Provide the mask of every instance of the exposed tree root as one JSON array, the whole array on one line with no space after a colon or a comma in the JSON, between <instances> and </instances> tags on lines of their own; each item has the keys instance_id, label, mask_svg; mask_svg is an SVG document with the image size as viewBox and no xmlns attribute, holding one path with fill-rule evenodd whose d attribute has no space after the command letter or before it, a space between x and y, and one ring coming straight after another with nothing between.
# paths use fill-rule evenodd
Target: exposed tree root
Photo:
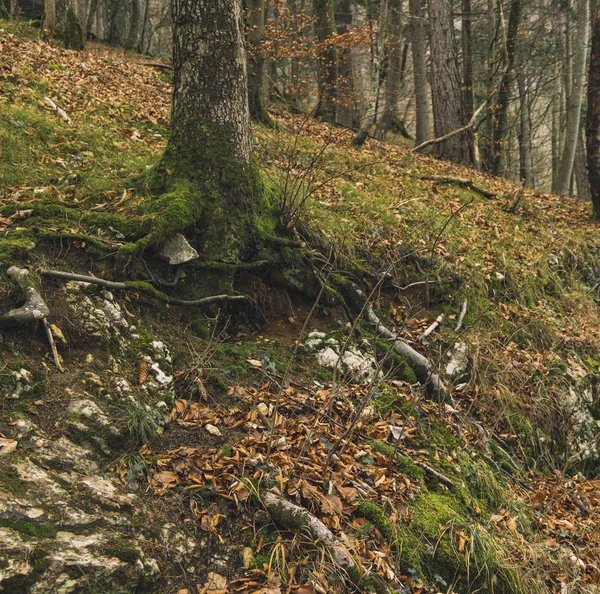
<instances>
[{"instance_id":1,"label":"exposed tree root","mask_svg":"<svg viewBox=\"0 0 600 594\"><path fill-rule=\"evenodd\" d=\"M40 272L41 276L71 280L94 284L113 290L133 290L145 292L158 299L167 303L175 305L192 306L202 306L211 304L217 302L233 302L250 301L249 297L242 295L215 295L195 300L184 300L173 298L158 290L147 282L132 281L124 282L116 282L89 276L76 274L62 271L48 270L44 270Z\"/></svg>"},{"instance_id":2,"label":"exposed tree root","mask_svg":"<svg viewBox=\"0 0 600 594\"><path fill-rule=\"evenodd\" d=\"M426 181L431 181L439 183L462 186L479 194L488 199L492 199L497 197L497 194L487 190L477 185L470 179L447 176L425 175L419 175L418 179Z\"/></svg>"},{"instance_id":3,"label":"exposed tree root","mask_svg":"<svg viewBox=\"0 0 600 594\"><path fill-rule=\"evenodd\" d=\"M49 316L50 310L30 279L28 270L12 266L7 270L7 275L15 282L16 282L23 292L26 300L24 305L20 308L11 310L4 314L0 315L0 327L12 326L32 321L39 321Z\"/></svg>"},{"instance_id":4,"label":"exposed tree root","mask_svg":"<svg viewBox=\"0 0 600 594\"><path fill-rule=\"evenodd\" d=\"M321 521L304 508L290 502L282 497L271 492L268 492L262 496L262 502L269 513L277 524L286 529L295 530L307 528L314 537L318 539L330 549L336 565L351 573L356 573L357 566L347 549Z\"/></svg>"}]
</instances>

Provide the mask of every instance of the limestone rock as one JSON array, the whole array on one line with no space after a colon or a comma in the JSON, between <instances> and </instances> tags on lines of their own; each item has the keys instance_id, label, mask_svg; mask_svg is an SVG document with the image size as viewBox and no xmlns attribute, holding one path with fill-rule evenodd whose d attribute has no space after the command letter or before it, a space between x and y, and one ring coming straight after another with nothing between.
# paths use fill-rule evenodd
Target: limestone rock
<instances>
[{"instance_id":1,"label":"limestone rock","mask_svg":"<svg viewBox=\"0 0 600 594\"><path fill-rule=\"evenodd\" d=\"M163 242L157 251L158 255L165 260L171 265L177 265L185 263L198 258L199 256L198 252L192 247L184 236L180 233L176 233Z\"/></svg>"}]
</instances>

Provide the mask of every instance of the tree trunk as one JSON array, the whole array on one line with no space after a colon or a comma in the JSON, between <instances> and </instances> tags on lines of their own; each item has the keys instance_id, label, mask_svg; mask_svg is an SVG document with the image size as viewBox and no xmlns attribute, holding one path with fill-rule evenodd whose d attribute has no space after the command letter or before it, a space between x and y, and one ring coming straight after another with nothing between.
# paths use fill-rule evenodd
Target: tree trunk
<instances>
[{"instance_id":1,"label":"tree trunk","mask_svg":"<svg viewBox=\"0 0 600 594\"><path fill-rule=\"evenodd\" d=\"M490 97L494 91L494 85L496 38L496 17L494 0L488 0L487 7L487 31L488 43L486 57L486 97ZM493 105L491 101L486 105L485 133L484 168L488 171L492 171L493 167L494 146L493 137L493 128L494 124L493 109Z\"/></svg>"},{"instance_id":2,"label":"tree trunk","mask_svg":"<svg viewBox=\"0 0 600 594\"><path fill-rule=\"evenodd\" d=\"M143 16L144 14L142 8L142 0L132 0L131 7L131 13L130 22L126 46L129 49L137 49L139 37Z\"/></svg>"},{"instance_id":3,"label":"tree trunk","mask_svg":"<svg viewBox=\"0 0 600 594\"><path fill-rule=\"evenodd\" d=\"M582 129L578 137L575 157L574 168L577 191L577 198L586 201L591 201L591 192L586 161L586 153L584 136L585 132Z\"/></svg>"},{"instance_id":4,"label":"tree trunk","mask_svg":"<svg viewBox=\"0 0 600 594\"><path fill-rule=\"evenodd\" d=\"M389 7L389 41L387 55L387 70L385 84L385 107L376 128L376 137L383 140L395 121L398 122L398 106L403 76L402 58L403 60L402 41L402 0L390 0Z\"/></svg>"},{"instance_id":5,"label":"tree trunk","mask_svg":"<svg viewBox=\"0 0 600 594\"><path fill-rule=\"evenodd\" d=\"M501 82L496 103L498 107L495 114L493 137L494 147L493 170L494 175L500 175L504 173L504 166L506 154L506 139L508 131L508 110L514 75L513 69L514 67L516 42L521 19L522 9L522 0L512 0L506 39L506 69Z\"/></svg>"},{"instance_id":6,"label":"tree trunk","mask_svg":"<svg viewBox=\"0 0 600 594\"><path fill-rule=\"evenodd\" d=\"M262 40L265 24L265 0L247 0L247 9L246 20L247 24L248 58L247 68L248 72L248 95L250 118L271 126L272 122L263 100L264 57L262 53Z\"/></svg>"},{"instance_id":7,"label":"tree trunk","mask_svg":"<svg viewBox=\"0 0 600 594\"><path fill-rule=\"evenodd\" d=\"M338 98L337 82L338 78L338 61L337 48L330 42L335 32L334 0L313 0L313 8L316 20L315 31L319 43L318 70L319 95L316 115L334 124L337 120Z\"/></svg>"},{"instance_id":8,"label":"tree trunk","mask_svg":"<svg viewBox=\"0 0 600 594\"><path fill-rule=\"evenodd\" d=\"M578 138L580 134L580 120L586 64L589 22L589 0L578 0L575 15L575 23L576 31L574 45L574 54L572 62L572 80L568 80L567 97L566 124L565 140L557 177L556 190L557 195L566 195L569 190L569 186L572 175Z\"/></svg>"},{"instance_id":9,"label":"tree trunk","mask_svg":"<svg viewBox=\"0 0 600 594\"><path fill-rule=\"evenodd\" d=\"M465 123L461 89L461 81L454 46L452 0L429 0L429 7L432 75L432 90L435 136L439 138L464 126ZM442 158L468 164L473 164L473 152L472 133L457 134L445 141L437 144L438 155Z\"/></svg>"},{"instance_id":10,"label":"tree trunk","mask_svg":"<svg viewBox=\"0 0 600 594\"><path fill-rule=\"evenodd\" d=\"M372 51L371 83L364 117L363 117L358 131L353 141L356 146L362 146L366 140L376 119L377 113L377 107L381 78L381 72L387 27L388 11L388 0L380 0L379 6L378 25L378 29Z\"/></svg>"},{"instance_id":11,"label":"tree trunk","mask_svg":"<svg viewBox=\"0 0 600 594\"><path fill-rule=\"evenodd\" d=\"M600 219L600 5L594 16L590 66L588 82L587 140L587 157L589 177L594 214L595 218Z\"/></svg>"},{"instance_id":12,"label":"tree trunk","mask_svg":"<svg viewBox=\"0 0 600 594\"><path fill-rule=\"evenodd\" d=\"M520 180L524 183L526 187L533 188L535 184L533 169L532 134L531 118L529 98L529 92L524 69L520 67L517 77L520 101L519 149L520 163Z\"/></svg>"},{"instance_id":13,"label":"tree trunk","mask_svg":"<svg viewBox=\"0 0 600 594\"><path fill-rule=\"evenodd\" d=\"M45 0L44 7L44 21L43 28L51 32L54 32L56 25L56 5L55 0Z\"/></svg>"},{"instance_id":14,"label":"tree trunk","mask_svg":"<svg viewBox=\"0 0 600 594\"><path fill-rule=\"evenodd\" d=\"M415 144L419 145L426 141L430 138L430 122L425 44L426 44L426 30L421 8L421 0L409 0L411 46L412 46L416 117L416 133Z\"/></svg>"},{"instance_id":15,"label":"tree trunk","mask_svg":"<svg viewBox=\"0 0 600 594\"><path fill-rule=\"evenodd\" d=\"M472 7L471 6L471 0L462 0L462 28L461 32L462 46L463 74L463 94L464 118L467 122L471 119L474 109L474 93L473 64L471 46L472 35L471 30Z\"/></svg>"},{"instance_id":16,"label":"tree trunk","mask_svg":"<svg viewBox=\"0 0 600 594\"><path fill-rule=\"evenodd\" d=\"M351 48L343 48L338 51L338 84L337 84L339 100L337 119L338 124L350 128L354 128L358 123L355 92L354 67L354 62ZM350 30L353 22L352 0L340 0L336 6L335 20L338 34L342 35Z\"/></svg>"},{"instance_id":17,"label":"tree trunk","mask_svg":"<svg viewBox=\"0 0 600 594\"><path fill-rule=\"evenodd\" d=\"M258 170L251 157L252 142L247 95L246 60L244 46L241 0L172 0L173 32L173 90L171 134L161 162L149 179L150 188L162 193L153 206L157 215L151 234L136 244L136 250L144 249L169 237L173 233L193 226L195 247L209 261L234 262L249 255L256 238L259 218L264 233L266 223L272 218L266 204ZM222 290L226 275L220 270L211 280Z\"/></svg>"}]
</instances>

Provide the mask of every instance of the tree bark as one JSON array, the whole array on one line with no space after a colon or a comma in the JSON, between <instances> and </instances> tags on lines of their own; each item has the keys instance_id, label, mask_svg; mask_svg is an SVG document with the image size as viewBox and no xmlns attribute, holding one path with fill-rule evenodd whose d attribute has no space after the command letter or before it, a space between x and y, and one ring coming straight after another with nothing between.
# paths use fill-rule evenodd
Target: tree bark
<instances>
[{"instance_id":1,"label":"tree bark","mask_svg":"<svg viewBox=\"0 0 600 594\"><path fill-rule=\"evenodd\" d=\"M265 25L265 0L247 0L247 15L246 13L248 47L249 51L247 67L248 73L248 97L250 117L254 120L271 126L272 122L263 100L264 57L262 53L262 41Z\"/></svg>"},{"instance_id":2,"label":"tree bark","mask_svg":"<svg viewBox=\"0 0 600 594\"><path fill-rule=\"evenodd\" d=\"M54 32L56 25L56 5L55 0L45 0L44 7L44 19L43 28L51 32Z\"/></svg>"},{"instance_id":3,"label":"tree bark","mask_svg":"<svg viewBox=\"0 0 600 594\"><path fill-rule=\"evenodd\" d=\"M143 16L142 4L142 0L132 0L131 7L131 12L129 28L126 45L127 49L135 49L138 47L138 43Z\"/></svg>"},{"instance_id":4,"label":"tree bark","mask_svg":"<svg viewBox=\"0 0 600 594\"><path fill-rule=\"evenodd\" d=\"M387 30L388 8L388 0L380 0L379 5L378 28L372 50L371 81L365 114L361 121L359 129L353 141L356 146L362 146L366 140L376 119L377 113L377 107L381 78L381 71Z\"/></svg>"},{"instance_id":5,"label":"tree bark","mask_svg":"<svg viewBox=\"0 0 600 594\"><path fill-rule=\"evenodd\" d=\"M389 27L387 59L387 70L385 82L385 106L376 128L376 137L383 140L386 134L398 120L398 105L403 77L402 24L402 0L390 0L389 7Z\"/></svg>"},{"instance_id":6,"label":"tree bark","mask_svg":"<svg viewBox=\"0 0 600 594\"><path fill-rule=\"evenodd\" d=\"M588 82L587 138L587 156L589 177L594 215L596 219L600 219L600 7L599 5L594 16L590 66Z\"/></svg>"},{"instance_id":7,"label":"tree bark","mask_svg":"<svg viewBox=\"0 0 600 594\"><path fill-rule=\"evenodd\" d=\"M241 0L172 0L173 30L173 90L171 134L161 162L151 174L149 180L150 187L161 195L152 206L157 216L151 233L136 244L134 253L164 240L175 232L192 226L194 230L194 247L210 261L233 262L249 258L259 232L273 217L266 203L258 171L251 157L252 142L247 94L246 61L244 46ZM225 292L222 282L216 289Z\"/></svg>"},{"instance_id":8,"label":"tree bark","mask_svg":"<svg viewBox=\"0 0 600 594\"><path fill-rule=\"evenodd\" d=\"M474 108L474 90L473 67L472 51L471 49L472 41L471 22L472 14L471 0L461 0L462 16L462 28L461 32L462 46L463 74L463 94L464 116L465 120L469 121L473 114Z\"/></svg>"},{"instance_id":9,"label":"tree bark","mask_svg":"<svg viewBox=\"0 0 600 594\"><path fill-rule=\"evenodd\" d=\"M558 170L555 192L559 195L566 195L569 191L569 187L572 176L577 144L580 133L580 121L586 65L589 23L589 0L578 0L575 13L575 25L576 29L574 47L574 54L572 62L572 80L567 81L569 85L567 91L566 128L564 146Z\"/></svg>"},{"instance_id":10,"label":"tree bark","mask_svg":"<svg viewBox=\"0 0 600 594\"><path fill-rule=\"evenodd\" d=\"M520 68L517 74L517 80L519 92L520 104L519 148L520 164L520 180L524 183L526 187L533 188L535 185L533 167L532 134L529 92L524 69Z\"/></svg>"},{"instance_id":11,"label":"tree bark","mask_svg":"<svg viewBox=\"0 0 600 594\"><path fill-rule=\"evenodd\" d=\"M338 99L338 91L337 87L338 75L338 53L336 47L331 43L331 39L335 32L335 23L334 0L313 0L313 8L316 20L315 31L319 43L318 70L319 95L316 115L332 123L337 123Z\"/></svg>"},{"instance_id":12,"label":"tree bark","mask_svg":"<svg viewBox=\"0 0 600 594\"><path fill-rule=\"evenodd\" d=\"M452 4L451 0L429 0L429 9L432 76L432 90L435 137L440 138L453 131L462 128L469 120L465 120L461 90L461 78L459 72L454 45ZM457 162L472 164L474 160L472 137L472 133L467 131L453 136L437 145L438 155L442 158Z\"/></svg>"},{"instance_id":13,"label":"tree bark","mask_svg":"<svg viewBox=\"0 0 600 594\"><path fill-rule=\"evenodd\" d=\"M410 33L412 50L416 112L416 128L415 147L427 141L430 137L430 125L428 90L425 46L426 42L426 35L424 19L422 15L421 0L409 0L410 24Z\"/></svg>"},{"instance_id":14,"label":"tree bark","mask_svg":"<svg viewBox=\"0 0 600 594\"><path fill-rule=\"evenodd\" d=\"M505 57L507 67L500 84L497 101L498 108L495 113L493 137L494 147L493 170L494 175L502 175L505 164L506 150L505 146L508 132L508 110L514 75L515 52L517 37L522 15L522 0L512 0L506 39Z\"/></svg>"},{"instance_id":15,"label":"tree bark","mask_svg":"<svg viewBox=\"0 0 600 594\"><path fill-rule=\"evenodd\" d=\"M486 55L486 97L490 97L494 91L495 52L496 48L496 17L494 0L488 0L487 5L487 29L488 45ZM492 171L493 167L494 146L493 139L493 102L489 101L486 107L485 134L484 167L487 171Z\"/></svg>"},{"instance_id":16,"label":"tree bark","mask_svg":"<svg viewBox=\"0 0 600 594\"><path fill-rule=\"evenodd\" d=\"M591 192L586 161L586 153L584 135L586 131L582 130L578 136L574 166L577 191L577 198L586 201L591 201Z\"/></svg>"},{"instance_id":17,"label":"tree bark","mask_svg":"<svg viewBox=\"0 0 600 594\"><path fill-rule=\"evenodd\" d=\"M353 128L358 125L358 120L355 89L354 62L352 51L350 48L343 48L338 50L338 82L337 84L339 105L338 103L337 123L348 128ZM338 34L341 35L349 31L353 23L352 0L340 0L336 5L335 20Z\"/></svg>"}]
</instances>

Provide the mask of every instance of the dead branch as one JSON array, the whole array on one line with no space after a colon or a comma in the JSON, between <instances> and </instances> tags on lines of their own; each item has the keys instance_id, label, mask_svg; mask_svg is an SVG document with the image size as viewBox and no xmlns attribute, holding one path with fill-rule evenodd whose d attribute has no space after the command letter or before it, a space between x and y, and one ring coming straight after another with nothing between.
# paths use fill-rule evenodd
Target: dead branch
<instances>
[{"instance_id":1,"label":"dead branch","mask_svg":"<svg viewBox=\"0 0 600 594\"><path fill-rule=\"evenodd\" d=\"M357 566L346 548L322 522L304 508L294 504L272 492L268 492L262 496L262 502L269 513L277 524L288 530L297 530L306 527L314 537L320 540L331 549L334 561L340 567L346 570L356 570Z\"/></svg>"},{"instance_id":2,"label":"dead branch","mask_svg":"<svg viewBox=\"0 0 600 594\"><path fill-rule=\"evenodd\" d=\"M415 372L420 383L429 387L437 396L442 398L448 395L448 391L444 385L438 374L436 374L429 360L406 343L383 325L370 306L366 306L365 310L367 319L370 324L375 327L377 332L389 340L393 341L392 346L393 350L406 359Z\"/></svg>"},{"instance_id":3,"label":"dead branch","mask_svg":"<svg viewBox=\"0 0 600 594\"><path fill-rule=\"evenodd\" d=\"M463 303L455 329L455 332L457 332L461 329L467 309L467 307L468 303L466 299Z\"/></svg>"},{"instance_id":4,"label":"dead branch","mask_svg":"<svg viewBox=\"0 0 600 594\"><path fill-rule=\"evenodd\" d=\"M417 340L418 342L422 342L438 328L442 323L445 317L445 314L440 314L432 324L421 334Z\"/></svg>"},{"instance_id":5,"label":"dead branch","mask_svg":"<svg viewBox=\"0 0 600 594\"><path fill-rule=\"evenodd\" d=\"M488 199L492 199L497 197L497 194L487 190L477 185L470 179L448 176L426 175L418 175L418 179L425 181L431 181L439 183L457 185L471 190L479 194Z\"/></svg>"},{"instance_id":6,"label":"dead branch","mask_svg":"<svg viewBox=\"0 0 600 594\"><path fill-rule=\"evenodd\" d=\"M56 345L50 325L48 323L46 318L44 318L43 323L48 339L53 357L56 366L61 372L65 371L61 364L60 357L58 353Z\"/></svg>"},{"instance_id":7,"label":"dead branch","mask_svg":"<svg viewBox=\"0 0 600 594\"><path fill-rule=\"evenodd\" d=\"M29 270L12 266L7 270L7 274L20 288L25 296L25 304L20 308L11 310L4 314L0 315L0 327L12 326L28 322L41 320L45 318L49 315L50 311L40 294L34 286L29 276Z\"/></svg>"},{"instance_id":8,"label":"dead branch","mask_svg":"<svg viewBox=\"0 0 600 594\"><path fill-rule=\"evenodd\" d=\"M418 466L422 468L429 474L437 478L440 482L444 484L450 488L456 487L452 480L447 477L441 473L437 471L428 465L422 462L414 460L414 463Z\"/></svg>"},{"instance_id":9,"label":"dead branch","mask_svg":"<svg viewBox=\"0 0 600 594\"><path fill-rule=\"evenodd\" d=\"M93 284L114 290L131 291L143 291L169 304L187 306L202 306L211 304L217 302L230 302L249 301L249 298L243 295L215 295L195 300L183 300L171 297L155 289L149 285L146 288L145 284L110 281L94 277L61 271L49 270L44 270L39 273L43 276Z\"/></svg>"},{"instance_id":10,"label":"dead branch","mask_svg":"<svg viewBox=\"0 0 600 594\"><path fill-rule=\"evenodd\" d=\"M45 104L49 106L55 113L65 121L70 124L72 121L68 114L61 108L56 105L50 98L46 96L43 100Z\"/></svg>"}]
</instances>

